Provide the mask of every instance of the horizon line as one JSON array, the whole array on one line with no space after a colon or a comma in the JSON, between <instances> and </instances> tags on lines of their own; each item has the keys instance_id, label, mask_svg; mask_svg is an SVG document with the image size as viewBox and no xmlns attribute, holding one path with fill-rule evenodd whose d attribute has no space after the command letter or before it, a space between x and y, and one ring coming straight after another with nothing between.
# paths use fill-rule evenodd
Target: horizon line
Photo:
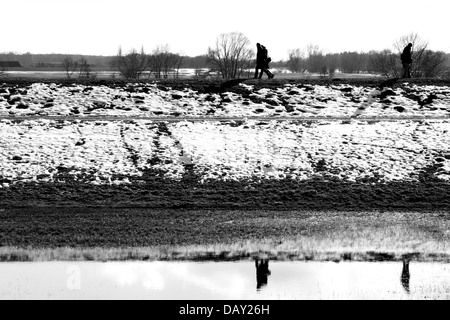
<instances>
[{"instance_id":1,"label":"horizon line","mask_svg":"<svg viewBox=\"0 0 450 320\"><path fill-rule=\"evenodd\" d=\"M58 53L54 52L48 53L36 53L28 52L22 53L11 51L4 51L0 53L0 55L6 55L10 54L15 55L54 55L77 56L81 56L104 57L114 57L118 54L108 55L100 54L66 53ZM322 55L328 55L348 53L367 54L374 52L381 52L385 50L389 50L392 52L396 52L390 49L384 49L380 50L360 51L354 51L327 52ZM183 57L187 57L194 58L203 56L207 56L207 53L203 54L195 55L191 55L180 53L170 52L176 54L177 54ZM439 50L434 50L428 49L434 52L442 52L447 55L450 55L450 52ZM286 60L281 58L280 60L273 60L278 62ZM294 48L289 50L295 50ZM145 54L151 54L150 52Z\"/></svg>"}]
</instances>

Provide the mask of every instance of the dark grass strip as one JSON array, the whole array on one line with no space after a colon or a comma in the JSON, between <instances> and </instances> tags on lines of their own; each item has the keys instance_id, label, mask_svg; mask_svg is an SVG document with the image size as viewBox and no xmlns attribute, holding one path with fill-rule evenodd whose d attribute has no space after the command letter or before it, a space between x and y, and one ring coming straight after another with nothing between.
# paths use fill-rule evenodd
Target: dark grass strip
<instances>
[{"instance_id":1,"label":"dark grass strip","mask_svg":"<svg viewBox=\"0 0 450 320\"><path fill-rule=\"evenodd\" d=\"M95 185L89 182L90 175L77 177L82 181L75 181L72 176L60 172L54 183L17 183L7 188L0 189L0 208L40 206L85 207L138 207L168 209L272 209L278 210L305 209L365 210L374 209L450 209L450 183L428 176L421 176L419 181L404 181L384 182L365 181L352 182L333 179L328 180L321 178L299 181L288 179L279 180L213 181L199 183L196 174L186 175L179 181L165 179L162 174L149 171L128 185Z\"/></svg>"}]
</instances>

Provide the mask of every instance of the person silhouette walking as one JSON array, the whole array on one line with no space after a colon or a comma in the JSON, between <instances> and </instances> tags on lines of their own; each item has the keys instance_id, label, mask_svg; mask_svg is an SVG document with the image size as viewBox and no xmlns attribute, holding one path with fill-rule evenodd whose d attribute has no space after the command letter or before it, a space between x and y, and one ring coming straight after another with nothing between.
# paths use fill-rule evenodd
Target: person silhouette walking
<instances>
[{"instance_id":1,"label":"person silhouette walking","mask_svg":"<svg viewBox=\"0 0 450 320\"><path fill-rule=\"evenodd\" d=\"M264 46L259 43L257 43L257 54L255 72L254 79L258 78L261 79L264 72L265 73L266 73L269 79L271 79L275 76L268 70L269 68L269 64L271 60L271 59L268 55L268 51L265 46ZM261 70L259 74L259 77L258 74L259 70Z\"/></svg>"},{"instance_id":2,"label":"person silhouette walking","mask_svg":"<svg viewBox=\"0 0 450 320\"><path fill-rule=\"evenodd\" d=\"M411 71L412 57L411 55L412 43L409 43L404 49L401 55L401 59L403 67L403 78L411 78Z\"/></svg>"}]
</instances>

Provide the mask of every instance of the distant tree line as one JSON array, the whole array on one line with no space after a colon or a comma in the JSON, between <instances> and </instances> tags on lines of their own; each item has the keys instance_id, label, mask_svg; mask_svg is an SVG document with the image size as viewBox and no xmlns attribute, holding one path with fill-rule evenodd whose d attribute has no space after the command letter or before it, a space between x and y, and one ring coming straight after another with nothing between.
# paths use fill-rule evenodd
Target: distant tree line
<instances>
[{"instance_id":1,"label":"distant tree line","mask_svg":"<svg viewBox=\"0 0 450 320\"><path fill-rule=\"evenodd\" d=\"M371 51L366 53L354 52L326 53L317 46L313 45L309 45L304 49L297 48L288 51L288 60L284 62L284 66L292 72L299 73L319 73L325 75L331 75L338 71L344 73L364 73L379 74L388 77L400 77L402 73L402 68L400 54L408 43L413 43L412 56L413 61L412 68L412 77L439 77L450 78L450 54L439 51L435 51L428 49L428 43L423 40L415 33L402 37L393 44L394 49L386 49L379 51Z\"/></svg>"},{"instance_id":2,"label":"distant tree line","mask_svg":"<svg viewBox=\"0 0 450 320\"><path fill-rule=\"evenodd\" d=\"M234 32L219 35L214 46L209 47L206 53L202 55L191 57L171 52L168 45L158 46L150 53L146 53L143 48L139 51L133 49L124 55L120 47L116 56L73 55L55 54L36 54L0 53L0 61L18 61L22 66L30 68L53 68L66 71L69 78L77 71L81 77L92 76L92 69L118 70L124 78L140 78L144 76L158 78L177 77L181 68L192 68L196 70L196 74L201 74L205 69L215 72L224 78L237 78L249 75L249 70L253 69L255 64L255 54L249 40L241 33ZM332 75L336 72L349 73L365 73L378 74L388 77L400 77L402 70L400 55L403 49L409 42L413 43L412 58L412 77L441 77L450 78L450 54L428 49L428 43L424 41L416 34L411 34L401 38L394 43L392 48L379 51L327 53L316 45L311 44L303 48L292 49L288 51L288 59L284 61L271 61L270 68L285 68L292 72L299 73L318 73L324 75Z\"/></svg>"},{"instance_id":3,"label":"distant tree line","mask_svg":"<svg viewBox=\"0 0 450 320\"><path fill-rule=\"evenodd\" d=\"M75 72L78 72L78 77L81 79L91 79L91 80L96 78L96 74L92 72L91 66L84 57L82 57L77 61L73 60L71 57L67 57L63 60L62 65L63 68L66 73L67 78L71 78Z\"/></svg>"},{"instance_id":4,"label":"distant tree line","mask_svg":"<svg viewBox=\"0 0 450 320\"><path fill-rule=\"evenodd\" d=\"M75 61L84 58L92 67L99 68L110 68L111 61L116 57L114 56L102 56L90 55L68 54L37 54L27 53L23 54L11 52L0 53L0 61L19 61L23 67L32 68L38 67L47 68L62 68L63 63L65 58L70 58ZM197 57L182 56L182 63L181 68L206 68L206 55L195 56Z\"/></svg>"},{"instance_id":5,"label":"distant tree line","mask_svg":"<svg viewBox=\"0 0 450 320\"><path fill-rule=\"evenodd\" d=\"M109 56L83 55L75 54L38 54L26 53L22 54L11 52L6 53L0 53L0 61L19 61L22 66L28 68L57 68L61 69L66 58L70 58L75 61L79 60L82 58L86 60L90 66L100 68L109 67L109 61L113 58Z\"/></svg>"},{"instance_id":6,"label":"distant tree line","mask_svg":"<svg viewBox=\"0 0 450 320\"><path fill-rule=\"evenodd\" d=\"M115 70L119 71L122 76L127 79L136 79L141 78L144 74L148 77L161 78L168 78L170 73L174 72L174 77L178 77L183 59L182 55L176 53L170 52L168 45L162 45L155 48L152 53L147 54L142 47L139 52L135 49L131 49L127 54L123 54L122 50L120 47L117 54L110 62L110 66Z\"/></svg>"}]
</instances>

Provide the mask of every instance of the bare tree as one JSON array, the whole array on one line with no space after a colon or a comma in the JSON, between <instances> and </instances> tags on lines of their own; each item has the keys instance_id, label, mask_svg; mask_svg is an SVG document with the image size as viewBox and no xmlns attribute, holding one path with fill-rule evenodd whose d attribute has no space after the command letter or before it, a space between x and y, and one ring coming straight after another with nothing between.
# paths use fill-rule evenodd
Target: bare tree
<instances>
[{"instance_id":1,"label":"bare tree","mask_svg":"<svg viewBox=\"0 0 450 320\"><path fill-rule=\"evenodd\" d=\"M175 70L174 77L178 77L179 71L181 64L182 60L182 56L179 54L171 53L167 44L163 46L158 46L149 57L149 63L150 71L154 74L155 78L168 78L170 71Z\"/></svg>"},{"instance_id":2,"label":"bare tree","mask_svg":"<svg viewBox=\"0 0 450 320\"><path fill-rule=\"evenodd\" d=\"M79 70L80 68L79 74L79 78L82 79L92 79L96 78L96 75L93 74L91 68L86 59L82 57L79 62Z\"/></svg>"},{"instance_id":3,"label":"bare tree","mask_svg":"<svg viewBox=\"0 0 450 320\"><path fill-rule=\"evenodd\" d=\"M213 48L209 47L208 49L207 60L213 70L218 70L224 79L229 78L239 78L244 75L246 69L251 69L254 55L254 51L250 47L250 42L248 38L241 33L233 32L234 33L222 34L217 37L215 47Z\"/></svg>"},{"instance_id":4,"label":"bare tree","mask_svg":"<svg viewBox=\"0 0 450 320\"><path fill-rule=\"evenodd\" d=\"M340 60L339 58L340 70L344 73L358 73L362 71L364 62L363 61L363 55L360 54L356 52L344 52L340 54Z\"/></svg>"},{"instance_id":5,"label":"bare tree","mask_svg":"<svg viewBox=\"0 0 450 320\"><path fill-rule=\"evenodd\" d=\"M425 50L422 56L422 64L420 72L423 77L445 77L450 70L450 69L447 65L447 58L445 53L440 51L435 52L430 50Z\"/></svg>"},{"instance_id":6,"label":"bare tree","mask_svg":"<svg viewBox=\"0 0 450 320\"><path fill-rule=\"evenodd\" d=\"M308 72L313 73L323 73L326 68L326 60L322 50L316 45L315 45L309 44L306 49L307 53L307 68Z\"/></svg>"},{"instance_id":7,"label":"bare tree","mask_svg":"<svg viewBox=\"0 0 450 320\"><path fill-rule=\"evenodd\" d=\"M411 77L420 77L422 74L423 62L425 52L427 49L428 43L419 37L418 33L411 33L411 34L403 36L394 43L394 47L398 53L398 59L400 59L400 55L408 44L408 43L412 43L411 56L413 61L411 69Z\"/></svg>"},{"instance_id":8,"label":"bare tree","mask_svg":"<svg viewBox=\"0 0 450 320\"><path fill-rule=\"evenodd\" d=\"M412 61L411 75L414 77L437 77L442 76L447 72L446 63L447 61L445 53L441 52L435 52L428 49L428 43L424 40L416 33L411 33L411 34L403 36L393 44L400 56L400 54L408 43L412 43Z\"/></svg>"},{"instance_id":9,"label":"bare tree","mask_svg":"<svg viewBox=\"0 0 450 320\"><path fill-rule=\"evenodd\" d=\"M335 74L336 70L338 67L338 55L336 54L326 54L325 57L326 74L330 76L331 77Z\"/></svg>"},{"instance_id":10,"label":"bare tree","mask_svg":"<svg viewBox=\"0 0 450 320\"><path fill-rule=\"evenodd\" d=\"M163 62L162 66L163 76L164 78L168 78L169 72L174 69L174 77L177 77L178 75L179 68L181 64L182 58L180 55L169 52L168 52L163 55L162 63Z\"/></svg>"},{"instance_id":11,"label":"bare tree","mask_svg":"<svg viewBox=\"0 0 450 320\"><path fill-rule=\"evenodd\" d=\"M162 78L163 76L163 70L165 62L164 63L165 57L165 52L169 52L168 47L167 45L163 46L162 45L155 48L152 53L149 57L149 61L150 73L154 74L155 78Z\"/></svg>"},{"instance_id":12,"label":"bare tree","mask_svg":"<svg viewBox=\"0 0 450 320\"><path fill-rule=\"evenodd\" d=\"M174 60L173 58L174 63L174 67L176 72L174 73L174 77L177 78L179 77L179 72L181 65L183 61L183 56L180 54L173 54L174 56Z\"/></svg>"},{"instance_id":13,"label":"bare tree","mask_svg":"<svg viewBox=\"0 0 450 320\"><path fill-rule=\"evenodd\" d=\"M369 61L369 64L371 71L375 72L387 77L400 77L401 73L401 66L399 56L388 49L386 49L380 52L371 52L370 55L371 57Z\"/></svg>"},{"instance_id":14,"label":"bare tree","mask_svg":"<svg viewBox=\"0 0 450 320\"><path fill-rule=\"evenodd\" d=\"M66 72L66 75L69 80L78 67L78 62L73 60L71 57L65 57L62 64L63 68Z\"/></svg>"},{"instance_id":15,"label":"bare tree","mask_svg":"<svg viewBox=\"0 0 450 320\"><path fill-rule=\"evenodd\" d=\"M144 51L143 47L140 53L133 49L125 56L122 54L122 50L119 46L119 50L117 56L113 59L111 63L113 68L119 71L124 78L129 79L135 79L139 78L142 74L148 67L148 58Z\"/></svg>"},{"instance_id":16,"label":"bare tree","mask_svg":"<svg viewBox=\"0 0 450 320\"><path fill-rule=\"evenodd\" d=\"M446 70L443 76L444 78L449 79L450 79L450 53L447 53L446 56Z\"/></svg>"},{"instance_id":17,"label":"bare tree","mask_svg":"<svg viewBox=\"0 0 450 320\"><path fill-rule=\"evenodd\" d=\"M296 73L304 73L306 70L306 57L304 51L298 48L297 49L293 49L288 51L288 55L289 57L287 62L286 63L287 66L290 71Z\"/></svg>"}]
</instances>

